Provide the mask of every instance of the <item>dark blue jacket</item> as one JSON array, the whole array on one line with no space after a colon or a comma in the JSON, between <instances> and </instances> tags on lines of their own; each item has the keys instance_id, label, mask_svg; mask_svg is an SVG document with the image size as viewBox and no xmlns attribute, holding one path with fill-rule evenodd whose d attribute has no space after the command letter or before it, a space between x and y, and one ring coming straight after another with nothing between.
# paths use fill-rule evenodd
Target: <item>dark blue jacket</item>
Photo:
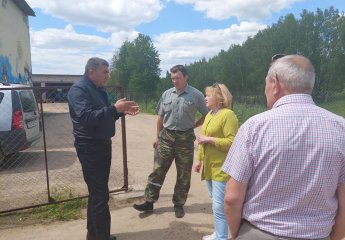
<instances>
[{"instance_id":1,"label":"dark blue jacket","mask_svg":"<svg viewBox=\"0 0 345 240\"><path fill-rule=\"evenodd\" d=\"M83 76L79 81L75 82L68 92L68 99L70 114L73 125L73 133L75 138L78 139L92 140L109 139L115 135L115 121L120 117L125 115L121 112L117 112L115 107L109 103L107 94L103 88L97 88L91 80L87 76Z\"/></svg>"}]
</instances>

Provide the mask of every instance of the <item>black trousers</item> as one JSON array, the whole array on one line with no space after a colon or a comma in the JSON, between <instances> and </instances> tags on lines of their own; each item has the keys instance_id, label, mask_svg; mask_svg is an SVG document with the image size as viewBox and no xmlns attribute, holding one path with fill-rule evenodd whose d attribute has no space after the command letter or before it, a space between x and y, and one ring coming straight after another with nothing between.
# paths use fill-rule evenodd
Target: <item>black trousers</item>
<instances>
[{"instance_id":1,"label":"black trousers","mask_svg":"<svg viewBox=\"0 0 345 240\"><path fill-rule=\"evenodd\" d=\"M81 163L84 179L87 185L89 193L87 212L87 229L90 234L95 236L99 240L108 240L110 237L110 227L111 221L108 203L109 199L109 191L108 184L111 161L111 139L101 140L88 140L76 139L75 146L80 163Z\"/></svg>"}]
</instances>

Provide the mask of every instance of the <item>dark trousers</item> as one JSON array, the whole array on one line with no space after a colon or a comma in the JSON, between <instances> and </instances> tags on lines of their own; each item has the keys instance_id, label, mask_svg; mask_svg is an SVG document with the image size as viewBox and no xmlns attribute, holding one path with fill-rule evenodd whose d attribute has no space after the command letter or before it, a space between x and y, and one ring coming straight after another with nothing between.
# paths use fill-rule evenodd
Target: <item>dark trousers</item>
<instances>
[{"instance_id":1,"label":"dark trousers","mask_svg":"<svg viewBox=\"0 0 345 240\"><path fill-rule=\"evenodd\" d=\"M302 240L299 238L293 238L276 236L270 233L263 231L260 229L256 227L249 222L245 220L242 220L241 226L237 238L236 236L236 240ZM326 238L314 239L315 240L331 240L329 239L331 238L327 237Z\"/></svg>"},{"instance_id":2,"label":"dark trousers","mask_svg":"<svg viewBox=\"0 0 345 240\"><path fill-rule=\"evenodd\" d=\"M108 240L110 237L110 227L111 221L109 208L108 204L109 196L108 182L111 162L111 140L82 140L76 139L75 144L78 157L82 167L83 175L89 191L87 214L87 226L88 232L99 240Z\"/></svg>"}]
</instances>

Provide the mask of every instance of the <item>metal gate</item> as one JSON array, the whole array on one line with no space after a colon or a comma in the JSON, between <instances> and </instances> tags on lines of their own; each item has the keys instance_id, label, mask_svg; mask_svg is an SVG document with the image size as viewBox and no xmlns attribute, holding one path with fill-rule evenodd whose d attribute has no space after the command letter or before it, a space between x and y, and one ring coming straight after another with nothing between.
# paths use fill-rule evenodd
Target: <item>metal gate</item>
<instances>
[{"instance_id":1,"label":"metal gate","mask_svg":"<svg viewBox=\"0 0 345 240\"><path fill-rule=\"evenodd\" d=\"M58 86L60 87L34 87L28 88L33 90L38 105L41 133L40 139L33 145L22 151L16 152L6 157L5 161L0 168L0 213L4 213L19 210L67 201L74 199L88 197L87 187L84 181L81 167L74 148L74 140L72 132L72 123L69 116L69 110L67 100L67 94L69 87ZM126 134L125 117L121 117L121 121L116 122L117 133L112 139L113 151L113 156L109 182L109 186L110 192L128 191L128 178L127 157ZM117 98L122 98L124 95L123 88L115 86L106 87L110 101L114 103ZM9 106L6 111L0 113L0 117L4 114L13 114L12 110ZM14 138L13 144L20 142ZM60 196L58 201L54 196Z\"/></svg>"}]
</instances>

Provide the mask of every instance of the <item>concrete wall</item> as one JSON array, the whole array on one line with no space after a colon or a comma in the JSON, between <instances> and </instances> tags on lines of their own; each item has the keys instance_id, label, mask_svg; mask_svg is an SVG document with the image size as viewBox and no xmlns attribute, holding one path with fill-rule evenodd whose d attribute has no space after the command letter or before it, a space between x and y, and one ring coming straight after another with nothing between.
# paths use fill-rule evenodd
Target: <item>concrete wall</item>
<instances>
[{"instance_id":1,"label":"concrete wall","mask_svg":"<svg viewBox=\"0 0 345 240\"><path fill-rule=\"evenodd\" d=\"M53 74L33 74L32 77L34 86L41 87L49 87L40 91L42 91L42 100L45 102L67 102L67 94L69 87L73 85L73 83L80 79L81 79L82 75L65 75L59 74L61 75Z\"/></svg>"},{"instance_id":2,"label":"concrete wall","mask_svg":"<svg viewBox=\"0 0 345 240\"><path fill-rule=\"evenodd\" d=\"M41 87L48 86L57 86L60 84L61 86L61 84L65 86L70 86L75 82L80 79L81 79L82 75L69 75L45 74L33 74L32 77L35 86L43 86Z\"/></svg>"},{"instance_id":3,"label":"concrete wall","mask_svg":"<svg viewBox=\"0 0 345 240\"><path fill-rule=\"evenodd\" d=\"M21 11L13 2L12 0L1 0L0 5L0 82L15 83L27 84L32 85L32 70L31 61L30 42L29 31L28 16Z\"/></svg>"}]
</instances>

